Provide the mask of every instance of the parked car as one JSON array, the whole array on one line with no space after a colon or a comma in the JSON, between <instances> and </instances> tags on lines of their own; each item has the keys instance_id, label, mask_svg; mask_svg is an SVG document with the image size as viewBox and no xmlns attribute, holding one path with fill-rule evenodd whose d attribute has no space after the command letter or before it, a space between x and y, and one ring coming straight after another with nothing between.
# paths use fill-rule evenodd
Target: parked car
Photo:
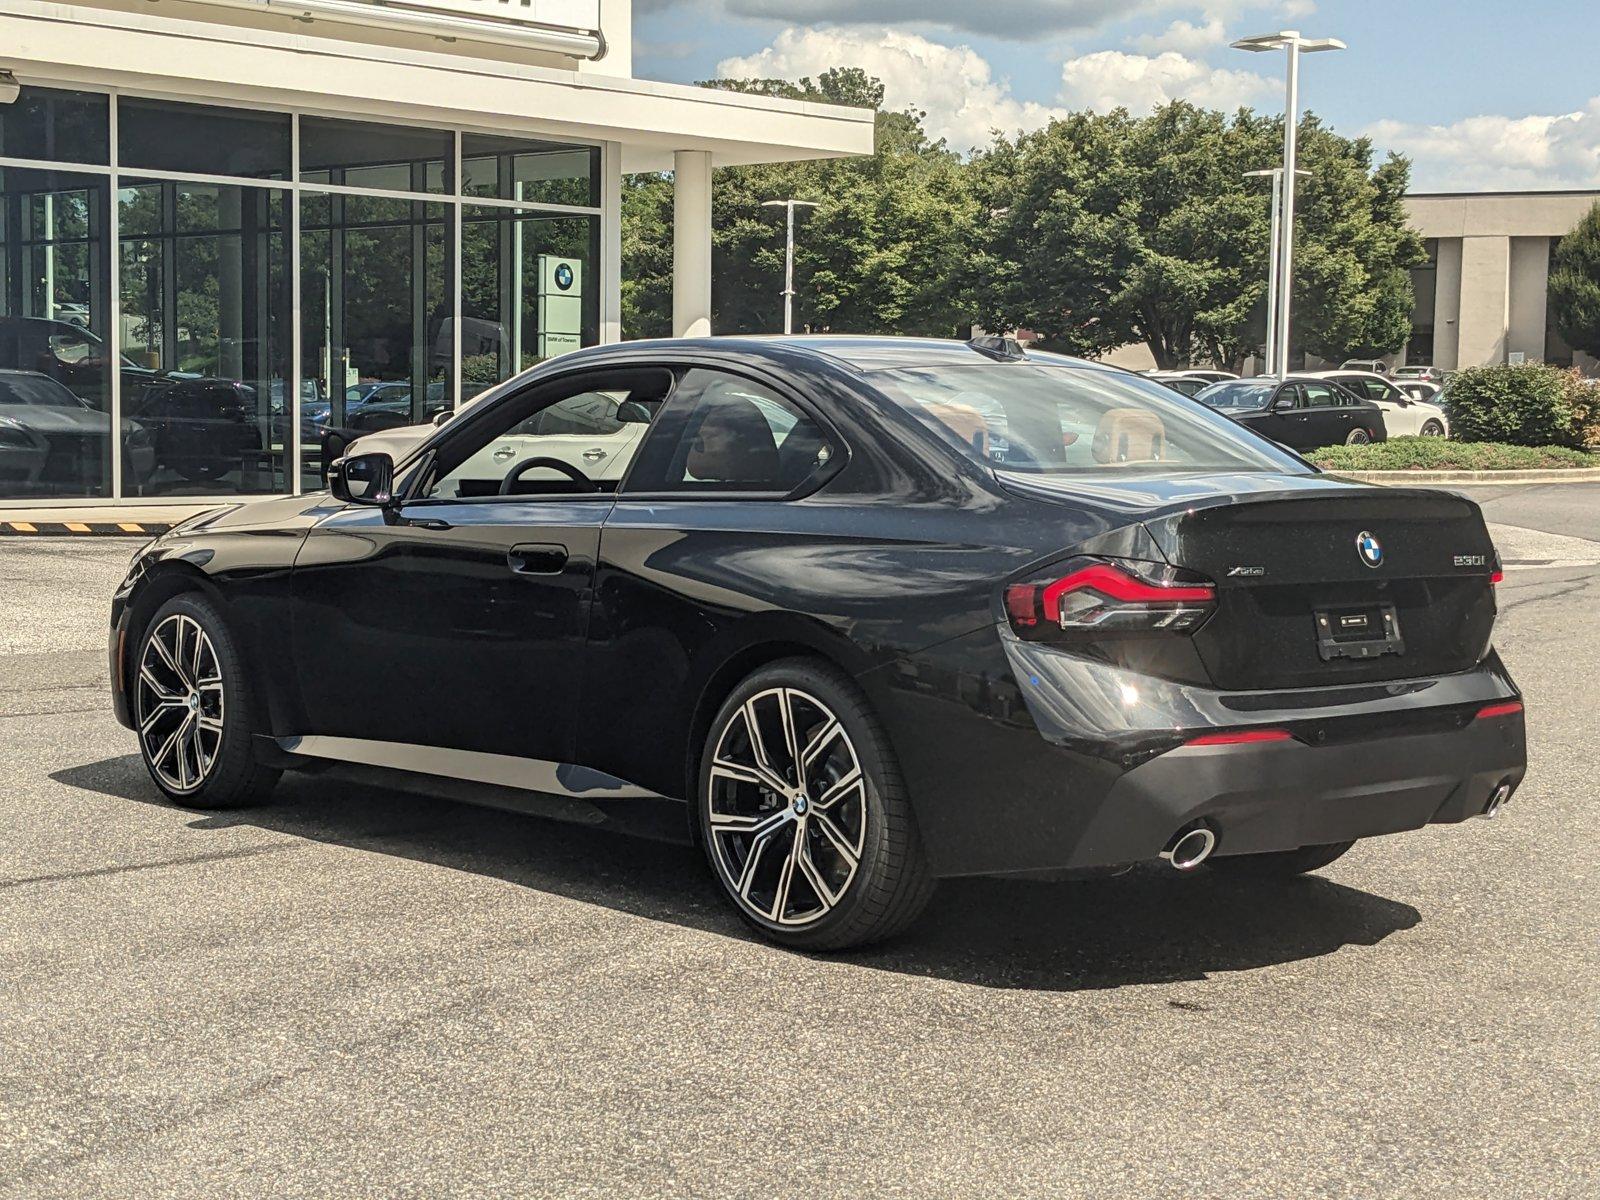
<instances>
[{"instance_id":1,"label":"parked car","mask_svg":"<svg viewBox=\"0 0 1600 1200\"><path fill-rule=\"evenodd\" d=\"M1320 474L1292 454L1156 384L1104 365L1022 351L1015 342L799 337L625 343L562 354L500 387L441 427L399 469L386 454L354 455L335 466L330 493L263 500L190 519L139 552L112 602L113 709L133 733L156 788L179 804L208 810L265 799L283 770L319 769L617 827L650 828L699 843L732 907L759 932L789 946L837 949L893 934L918 916L939 877L1109 868L1158 857L1181 871L1208 865L1244 878L1315 871L1364 838L1499 812L1525 775L1521 696L1493 649L1495 552L1477 504L1444 491L1370 487ZM620 478L599 479L554 454L496 461L492 449L537 416L619 394L653 414Z\"/></svg>"},{"instance_id":2,"label":"parked car","mask_svg":"<svg viewBox=\"0 0 1600 1200\"><path fill-rule=\"evenodd\" d=\"M1333 381L1359 397L1374 403L1383 411L1385 424L1390 436L1448 436L1449 422L1445 409L1437 404L1415 400L1386 378L1369 372L1338 371L1317 373L1314 377Z\"/></svg>"},{"instance_id":3,"label":"parked car","mask_svg":"<svg viewBox=\"0 0 1600 1200\"><path fill-rule=\"evenodd\" d=\"M1352 359L1342 363L1340 369L1344 371L1357 371L1374 373L1380 375L1387 375L1389 366L1381 359L1366 360Z\"/></svg>"},{"instance_id":4,"label":"parked car","mask_svg":"<svg viewBox=\"0 0 1600 1200\"><path fill-rule=\"evenodd\" d=\"M105 494L110 486L111 422L109 415L94 408L47 375L37 372L0 369L0 489L10 495ZM136 421L123 419L120 444L125 478L133 487L143 483L155 469L155 454L146 430Z\"/></svg>"},{"instance_id":5,"label":"parked car","mask_svg":"<svg viewBox=\"0 0 1600 1200\"><path fill-rule=\"evenodd\" d=\"M1439 400L1443 390L1441 384L1419 379L1396 379L1394 382L1397 389L1415 401L1434 404L1443 409L1443 405Z\"/></svg>"},{"instance_id":6,"label":"parked car","mask_svg":"<svg viewBox=\"0 0 1600 1200\"><path fill-rule=\"evenodd\" d=\"M1388 376L1397 382L1408 380L1417 380L1426 381L1442 385L1449 373L1441 368L1427 365L1408 365L1395 368Z\"/></svg>"},{"instance_id":7,"label":"parked car","mask_svg":"<svg viewBox=\"0 0 1600 1200\"><path fill-rule=\"evenodd\" d=\"M1311 377L1293 376L1280 380L1271 377L1215 384L1203 390L1194 398L1257 433L1294 450L1309 450L1324 446L1385 441L1388 436L1382 411L1330 382Z\"/></svg>"},{"instance_id":8,"label":"parked car","mask_svg":"<svg viewBox=\"0 0 1600 1200\"><path fill-rule=\"evenodd\" d=\"M1218 380L1211 377L1214 373L1164 371L1149 373L1148 377L1184 395L1192 398L1200 391L1215 384Z\"/></svg>"}]
</instances>

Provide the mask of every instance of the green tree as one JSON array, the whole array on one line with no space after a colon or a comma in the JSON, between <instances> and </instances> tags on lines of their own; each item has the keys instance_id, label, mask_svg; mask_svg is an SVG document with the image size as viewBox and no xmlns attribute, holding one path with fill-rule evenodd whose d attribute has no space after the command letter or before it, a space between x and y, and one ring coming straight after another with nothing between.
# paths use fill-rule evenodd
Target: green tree
<instances>
[{"instance_id":1,"label":"green tree","mask_svg":"<svg viewBox=\"0 0 1600 1200\"><path fill-rule=\"evenodd\" d=\"M1550 301L1557 329L1570 347L1600 358L1600 204L1597 204L1559 244L1556 251L1549 283Z\"/></svg>"},{"instance_id":2,"label":"green tree","mask_svg":"<svg viewBox=\"0 0 1600 1200\"><path fill-rule=\"evenodd\" d=\"M763 201L792 197L817 202L818 208L799 214L795 256L795 327L837 331L951 334L969 314L961 289L979 211L965 164L942 144L927 139L919 112L877 112L875 154L857 158L718 169L713 180L713 326L722 333L772 332L782 327L785 230L780 211L762 208ZM627 179L623 199L623 312L625 336L654 336L670 332L672 184L668 176L648 175ZM725 80L706 85L742 92L876 108L882 103L883 85L857 68L828 70L814 80Z\"/></svg>"},{"instance_id":3,"label":"green tree","mask_svg":"<svg viewBox=\"0 0 1600 1200\"><path fill-rule=\"evenodd\" d=\"M1273 165L1282 136L1282 121L1242 110L1231 117L1175 101L1143 119L1119 109L1109 114L1076 113L1013 141L1001 137L973 163L994 222L981 261L993 284L975 290L979 318L993 328L1031 328L1055 348L1091 356L1131 342L1144 342L1162 367L1186 366L1194 355L1236 366L1263 338L1271 193L1263 180L1246 181L1244 172ZM1397 349L1409 334L1409 267L1423 260L1422 242L1406 228L1401 202L1408 168L1396 158L1373 170L1370 142L1340 138L1308 115L1302 126L1302 166L1312 172L1297 192L1296 344L1324 358Z\"/></svg>"}]
</instances>

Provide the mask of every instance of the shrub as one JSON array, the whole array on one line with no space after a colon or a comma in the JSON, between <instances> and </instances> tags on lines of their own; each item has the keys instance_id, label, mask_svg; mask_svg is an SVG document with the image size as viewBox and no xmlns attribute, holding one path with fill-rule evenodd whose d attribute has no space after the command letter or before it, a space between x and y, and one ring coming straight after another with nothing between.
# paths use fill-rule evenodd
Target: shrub
<instances>
[{"instance_id":1,"label":"shrub","mask_svg":"<svg viewBox=\"0 0 1600 1200\"><path fill-rule=\"evenodd\" d=\"M1450 382L1447 395L1453 438L1465 442L1497 442L1523 446L1581 446L1583 438L1580 416L1574 405L1578 385L1570 374L1541 363L1463 369Z\"/></svg>"},{"instance_id":2,"label":"shrub","mask_svg":"<svg viewBox=\"0 0 1600 1200\"><path fill-rule=\"evenodd\" d=\"M1385 442L1354 446L1335 446L1318 449L1308 456L1317 466L1330 471L1372 470L1507 470L1600 467L1600 456L1564 447L1530 447L1491 443L1461 443L1438 438L1398 437Z\"/></svg>"}]
</instances>

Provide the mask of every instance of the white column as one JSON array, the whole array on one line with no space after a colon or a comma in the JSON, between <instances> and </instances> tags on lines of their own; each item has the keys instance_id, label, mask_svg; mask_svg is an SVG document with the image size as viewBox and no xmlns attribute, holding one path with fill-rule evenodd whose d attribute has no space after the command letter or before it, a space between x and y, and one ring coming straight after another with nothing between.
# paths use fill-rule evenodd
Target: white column
<instances>
[{"instance_id":1,"label":"white column","mask_svg":"<svg viewBox=\"0 0 1600 1200\"><path fill-rule=\"evenodd\" d=\"M1507 360L1506 345L1509 321L1509 280L1511 239L1506 236L1464 237L1462 255L1458 366L1466 367L1501 364Z\"/></svg>"},{"instance_id":2,"label":"white column","mask_svg":"<svg viewBox=\"0 0 1600 1200\"><path fill-rule=\"evenodd\" d=\"M677 151L675 155L674 195L673 298L673 333L680 337L703 337L711 334L712 237L711 232L711 154L705 151Z\"/></svg>"},{"instance_id":3,"label":"white column","mask_svg":"<svg viewBox=\"0 0 1600 1200\"><path fill-rule=\"evenodd\" d=\"M622 341L621 308L621 222L622 150L620 142L606 142L602 151L601 181L600 300L599 308L600 322L599 340L603 345Z\"/></svg>"}]
</instances>

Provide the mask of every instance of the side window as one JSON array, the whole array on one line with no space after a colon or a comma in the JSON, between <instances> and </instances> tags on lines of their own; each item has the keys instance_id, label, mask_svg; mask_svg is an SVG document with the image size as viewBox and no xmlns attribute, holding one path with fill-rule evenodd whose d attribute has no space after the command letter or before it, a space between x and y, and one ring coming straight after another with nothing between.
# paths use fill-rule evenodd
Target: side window
<instances>
[{"instance_id":1,"label":"side window","mask_svg":"<svg viewBox=\"0 0 1600 1200\"><path fill-rule=\"evenodd\" d=\"M1280 402L1286 400L1290 402L1286 407L1297 409L1302 409L1306 407L1306 402L1304 392L1301 386L1296 384L1288 384L1281 388L1275 395L1273 402L1274 407Z\"/></svg>"},{"instance_id":2,"label":"side window","mask_svg":"<svg viewBox=\"0 0 1600 1200\"><path fill-rule=\"evenodd\" d=\"M606 493L614 492L630 467L644 435L672 390L673 374L665 368L628 368L591 374L563 385L545 385L495 402L492 411L468 423L457 436L441 445L433 478L423 493L426 499L450 500Z\"/></svg>"},{"instance_id":3,"label":"side window","mask_svg":"<svg viewBox=\"0 0 1600 1200\"><path fill-rule=\"evenodd\" d=\"M1331 388L1324 384L1309 383L1301 385L1308 407L1315 409L1335 407L1339 402Z\"/></svg>"},{"instance_id":4,"label":"side window","mask_svg":"<svg viewBox=\"0 0 1600 1200\"><path fill-rule=\"evenodd\" d=\"M832 460L835 450L820 426L800 409L759 383L731 373L695 367L686 373L645 443L625 489L629 493L670 492L755 492L785 494L792 491Z\"/></svg>"}]
</instances>

